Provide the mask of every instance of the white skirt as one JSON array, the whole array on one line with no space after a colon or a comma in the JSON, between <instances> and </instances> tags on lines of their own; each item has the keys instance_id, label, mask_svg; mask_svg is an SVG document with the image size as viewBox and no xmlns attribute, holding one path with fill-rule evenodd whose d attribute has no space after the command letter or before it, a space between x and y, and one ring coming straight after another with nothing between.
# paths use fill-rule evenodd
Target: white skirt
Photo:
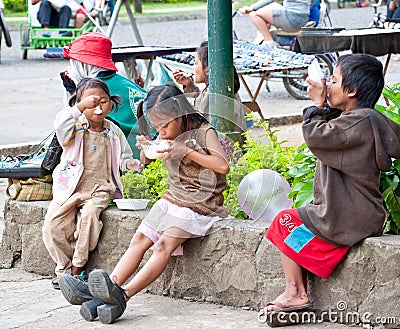
<instances>
[{"instance_id":1,"label":"white skirt","mask_svg":"<svg viewBox=\"0 0 400 329\"><path fill-rule=\"evenodd\" d=\"M181 236L174 230L174 235L178 237L193 237L205 236L214 223L224 218L216 216L206 216L199 214L188 208L184 207L178 206L164 199L159 199L154 205L146 217L144 218L137 231L145 235L155 243L168 229L177 228L188 233ZM177 248L172 255L183 255L183 249Z\"/></svg>"}]
</instances>

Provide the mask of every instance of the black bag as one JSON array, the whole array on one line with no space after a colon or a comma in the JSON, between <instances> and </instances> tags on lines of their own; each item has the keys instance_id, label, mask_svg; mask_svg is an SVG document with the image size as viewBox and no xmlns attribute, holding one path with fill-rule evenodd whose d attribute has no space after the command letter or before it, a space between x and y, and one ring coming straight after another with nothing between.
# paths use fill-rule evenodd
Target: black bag
<instances>
[{"instance_id":1,"label":"black bag","mask_svg":"<svg viewBox=\"0 0 400 329\"><path fill-rule=\"evenodd\" d=\"M49 145L47 150L46 155L42 163L41 167L46 170L50 172L49 173L53 172L54 168L59 164L62 152L62 148L59 142L55 133L54 131L53 137Z\"/></svg>"},{"instance_id":2,"label":"black bag","mask_svg":"<svg viewBox=\"0 0 400 329\"><path fill-rule=\"evenodd\" d=\"M32 149L29 153L12 157L7 157L4 159L0 160L0 177L5 178L32 178L43 177L52 173L54 169L60 161L60 159L62 152L62 148L56 136L55 131L53 131L42 141ZM34 158L42 158L41 163L34 162ZM30 164L31 160L33 164Z\"/></svg>"}]
</instances>

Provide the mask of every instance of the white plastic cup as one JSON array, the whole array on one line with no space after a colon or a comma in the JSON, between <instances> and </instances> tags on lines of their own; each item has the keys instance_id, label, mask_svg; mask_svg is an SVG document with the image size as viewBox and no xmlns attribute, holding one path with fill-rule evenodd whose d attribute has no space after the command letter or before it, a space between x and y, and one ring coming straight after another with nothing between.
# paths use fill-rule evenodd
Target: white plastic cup
<instances>
[{"instance_id":1,"label":"white plastic cup","mask_svg":"<svg viewBox=\"0 0 400 329\"><path fill-rule=\"evenodd\" d=\"M319 63L317 59L315 57L308 68L308 77L313 81L320 85L321 85L321 79L324 78L324 75L321 68Z\"/></svg>"}]
</instances>

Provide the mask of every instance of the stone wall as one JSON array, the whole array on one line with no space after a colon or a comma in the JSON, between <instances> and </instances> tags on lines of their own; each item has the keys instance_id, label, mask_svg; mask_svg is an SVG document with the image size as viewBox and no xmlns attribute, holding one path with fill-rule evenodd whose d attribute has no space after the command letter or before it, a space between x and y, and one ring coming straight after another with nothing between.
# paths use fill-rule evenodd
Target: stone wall
<instances>
[{"instance_id":1,"label":"stone wall","mask_svg":"<svg viewBox=\"0 0 400 329\"><path fill-rule=\"evenodd\" d=\"M213 227L213 232L204 238L191 239L184 244L184 256L172 258L165 272L148 290L152 293L212 302L239 307L248 307L258 309L283 291L285 283L278 250L263 237L266 227L259 223L241 220L221 221ZM309 292L317 309L324 311L330 310L331 321L352 322L359 316L366 315L369 311L372 322L377 317L396 317L397 325L390 325L389 328L400 328L400 309L398 305L400 296L400 236L384 236L377 238L370 238L352 249L346 258L338 267L328 281L309 275ZM0 261L5 267L18 266L27 271L50 276L54 276L54 263L48 255L41 238L41 229L48 202L18 202L7 200L5 207L5 227L0 252ZM88 269L102 268L110 272L129 245L129 242L146 211L121 211L114 207L109 207L102 215L104 226L98 247L92 254ZM340 309L342 313L334 313Z\"/></svg>"}]
</instances>

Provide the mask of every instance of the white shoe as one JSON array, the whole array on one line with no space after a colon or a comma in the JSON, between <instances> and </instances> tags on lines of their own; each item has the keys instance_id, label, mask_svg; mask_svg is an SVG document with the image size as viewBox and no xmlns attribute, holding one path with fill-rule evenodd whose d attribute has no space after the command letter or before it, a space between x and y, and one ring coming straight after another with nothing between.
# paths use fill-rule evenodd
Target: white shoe
<instances>
[{"instance_id":1,"label":"white shoe","mask_svg":"<svg viewBox=\"0 0 400 329\"><path fill-rule=\"evenodd\" d=\"M265 41L265 40L259 45L266 47L268 49L272 49L276 47L277 47L278 44L274 41Z\"/></svg>"},{"instance_id":2,"label":"white shoe","mask_svg":"<svg viewBox=\"0 0 400 329\"><path fill-rule=\"evenodd\" d=\"M257 34L255 38L252 43L259 44L261 44L263 42L264 38L260 32L258 31L257 30Z\"/></svg>"}]
</instances>

